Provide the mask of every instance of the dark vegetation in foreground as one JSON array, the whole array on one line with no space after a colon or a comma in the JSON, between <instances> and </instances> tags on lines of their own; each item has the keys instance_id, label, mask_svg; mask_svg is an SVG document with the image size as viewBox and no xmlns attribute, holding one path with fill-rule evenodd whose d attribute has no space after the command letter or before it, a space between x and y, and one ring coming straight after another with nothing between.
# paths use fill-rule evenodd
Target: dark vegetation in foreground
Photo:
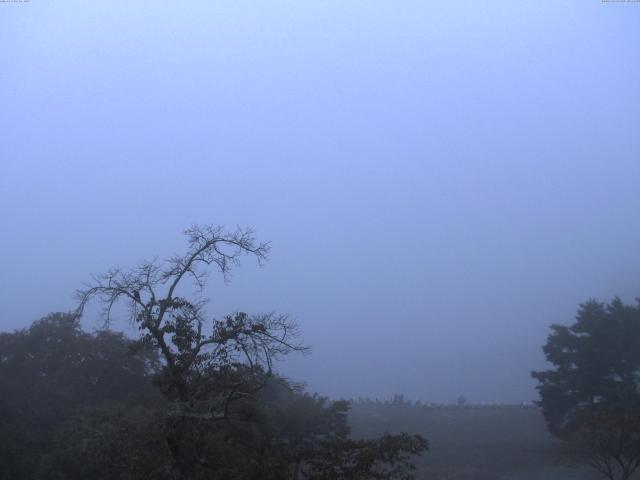
<instances>
[{"instance_id":1,"label":"dark vegetation in foreground","mask_svg":"<svg viewBox=\"0 0 640 480\"><path fill-rule=\"evenodd\" d=\"M167 399L158 387L162 363L156 351L114 332L102 331L91 334L81 331L76 315L51 314L23 331L0 334L0 385L3 393L0 399L0 479L163 479L186 478L177 470L171 443L174 435L180 435L180 453L196 464L194 478L204 478L204 472L212 472L208 478L317 479L412 478L410 455L420 453L427 446L420 436L382 434L373 439L351 439L347 418L348 404L344 401L331 402L320 396L308 394L274 374L269 379L261 378L261 386L251 396L226 404L226 418L213 418L210 411L193 404L188 412L178 400Z\"/></svg>"},{"instance_id":2,"label":"dark vegetation in foreground","mask_svg":"<svg viewBox=\"0 0 640 480\"><path fill-rule=\"evenodd\" d=\"M0 479L154 479L171 478L171 454L165 440L167 433L166 416L175 406L165 400L152 381L161 361L154 350L142 347L119 333L103 331L90 334L82 331L76 317L64 314L52 314L20 332L0 334L0 387ZM283 472L278 469L278 459L286 463L340 429L348 432L347 419L352 429L352 446L367 446L360 452L375 459L379 452L372 446L389 451L400 444L397 437L385 436L385 432L403 431L429 437L431 450L427 456L413 458L418 470L413 472L418 479L486 480L503 478L544 479L594 478L584 473L556 465L560 450L547 433L540 410L536 407L415 405L396 398L387 402L354 401L348 415L346 402L331 402L282 383L276 378L257 394L259 409L251 402L245 405L253 417L242 422L215 422L217 429L209 461L248 462L243 470L260 465L267 470L256 473L262 478L292 478L293 471ZM381 438L382 442L358 444L359 439ZM336 463L335 453L327 451L322 454ZM272 460L254 460L258 453ZM222 472L217 478L235 478ZM278 441L267 444L268 437Z\"/></svg>"},{"instance_id":3,"label":"dark vegetation in foreground","mask_svg":"<svg viewBox=\"0 0 640 480\"><path fill-rule=\"evenodd\" d=\"M427 450L427 443L420 435L386 434L370 439L352 439L347 419L348 403L309 395L274 372L273 363L286 354L307 351L297 340L297 326L287 315L235 313L215 321L205 319L206 300L199 296L183 297L185 289L204 290L210 270L215 267L226 279L243 254L253 256L260 262L265 261L269 244L257 243L249 230L225 231L221 227L195 226L185 232L189 242L187 252L164 261L146 261L129 270L114 269L95 277L78 295L79 307L76 313L51 315L24 331L0 336L0 386L4 394L0 404L0 471L6 479L45 479L270 480L413 479L413 457ZM87 303L93 300L103 303L107 326L112 309L121 301L128 307L129 321L139 329L139 339L131 340L107 330L90 335L79 330L79 319Z\"/></svg>"}]
</instances>

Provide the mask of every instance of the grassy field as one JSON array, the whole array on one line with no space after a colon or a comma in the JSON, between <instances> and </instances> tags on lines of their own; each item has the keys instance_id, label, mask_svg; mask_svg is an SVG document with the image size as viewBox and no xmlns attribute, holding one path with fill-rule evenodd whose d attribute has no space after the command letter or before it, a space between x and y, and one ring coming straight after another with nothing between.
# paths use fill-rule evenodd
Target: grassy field
<instances>
[{"instance_id":1,"label":"grassy field","mask_svg":"<svg viewBox=\"0 0 640 480\"><path fill-rule=\"evenodd\" d=\"M386 431L394 433L402 431L422 434L429 441L430 451L417 461L419 479L455 480L572 480L589 480L603 478L588 469L580 469L564 466L559 462L557 446L546 431L544 420L538 409L513 407L493 408L467 408L427 409L404 406L378 405L353 405L350 417L354 435L361 437L378 435Z\"/></svg>"}]
</instances>

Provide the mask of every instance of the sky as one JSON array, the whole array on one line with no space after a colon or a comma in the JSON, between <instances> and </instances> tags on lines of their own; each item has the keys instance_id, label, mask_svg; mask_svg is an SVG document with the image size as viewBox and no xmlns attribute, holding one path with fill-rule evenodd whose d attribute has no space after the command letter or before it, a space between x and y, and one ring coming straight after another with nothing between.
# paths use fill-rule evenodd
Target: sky
<instances>
[{"instance_id":1,"label":"sky","mask_svg":"<svg viewBox=\"0 0 640 480\"><path fill-rule=\"evenodd\" d=\"M631 303L640 293L640 3L604 3L600 1L224 1L33 1L0 4L0 306L0 331L23 328L49 312L75 309L73 293L94 275L114 266L128 267L154 255L164 259L187 248L181 232L192 223L253 226L259 239L272 242L270 261L261 269L249 257L226 284L215 276L207 289L210 315L216 318L233 311L290 313L298 322L312 354L287 358L279 369L293 379L307 381L309 390L336 397L389 397L396 392L421 401L450 402L462 393L472 402L522 402L538 398L529 371L546 367L541 349L552 323L571 324L578 305L591 297L606 302L616 295ZM89 310L83 321L88 330L102 325L96 311Z\"/></svg>"}]
</instances>

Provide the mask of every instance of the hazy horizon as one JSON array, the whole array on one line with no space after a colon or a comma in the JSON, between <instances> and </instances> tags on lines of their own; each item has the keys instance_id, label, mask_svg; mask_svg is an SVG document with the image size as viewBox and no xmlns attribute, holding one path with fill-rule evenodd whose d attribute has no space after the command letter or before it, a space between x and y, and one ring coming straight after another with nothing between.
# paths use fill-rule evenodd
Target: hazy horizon
<instances>
[{"instance_id":1,"label":"hazy horizon","mask_svg":"<svg viewBox=\"0 0 640 480\"><path fill-rule=\"evenodd\" d=\"M572 323L578 305L590 298L608 302L615 294L630 302L640 295L640 137L637 132L640 109L640 4L575 1L561 2L243 2L178 4L174 2L31 2L0 4L0 123L2 127L0 193L3 234L0 238L2 331L25 327L48 312L74 309L73 292L93 275L114 266L131 267L144 258L165 258L186 248L181 232L194 222L253 227L259 240L272 241L270 261L261 269L247 258L227 286L214 274L208 292L212 317L236 311L290 313L299 323L312 355L289 357L279 369L294 379L308 381L309 390L332 396L388 397L396 393L424 401L445 402L463 394L473 402L521 402L537 398L529 371L545 366L541 349L552 323ZM88 329L101 324L94 311L84 321Z\"/></svg>"}]
</instances>

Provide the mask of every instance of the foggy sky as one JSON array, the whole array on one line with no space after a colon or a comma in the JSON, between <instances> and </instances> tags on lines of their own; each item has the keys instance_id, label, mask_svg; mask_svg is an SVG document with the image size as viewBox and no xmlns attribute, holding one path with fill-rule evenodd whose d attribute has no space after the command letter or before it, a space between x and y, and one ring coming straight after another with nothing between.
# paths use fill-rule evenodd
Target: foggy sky
<instances>
[{"instance_id":1,"label":"foggy sky","mask_svg":"<svg viewBox=\"0 0 640 480\"><path fill-rule=\"evenodd\" d=\"M545 367L541 350L551 323L571 323L579 302L619 295L630 303L640 292L640 4L596 1L404 1L177 2L32 0L28 3L0 3L0 190L1 330L21 328L49 312L74 309L73 292L93 275L113 266L132 266L144 258L167 257L186 248L180 232L194 222L254 227L259 239L273 242L270 260L264 269L247 259L227 286L216 277L207 292L212 316L237 310L289 312L298 320L313 354L289 359L280 368L294 379L308 381L311 390L334 396L389 396L396 392L427 401L451 401L462 392L473 402L535 400L531 370ZM100 326L96 315L83 319L88 329Z\"/></svg>"}]
</instances>

